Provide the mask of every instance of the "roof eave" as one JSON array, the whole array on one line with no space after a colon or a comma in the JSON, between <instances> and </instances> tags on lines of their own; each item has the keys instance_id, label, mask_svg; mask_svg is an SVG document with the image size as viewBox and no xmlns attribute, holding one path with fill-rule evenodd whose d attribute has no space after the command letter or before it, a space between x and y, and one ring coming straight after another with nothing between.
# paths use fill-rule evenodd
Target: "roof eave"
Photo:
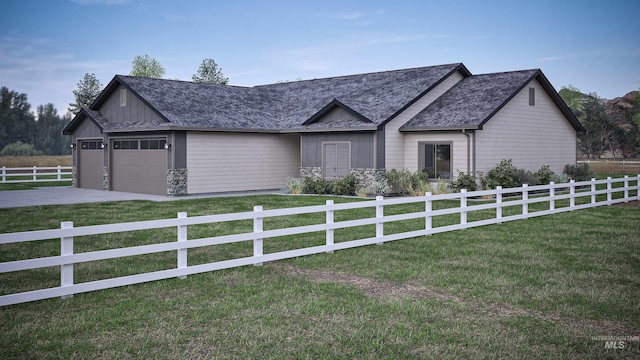
<instances>
[{"instance_id":1,"label":"roof eave","mask_svg":"<svg viewBox=\"0 0 640 360\"><path fill-rule=\"evenodd\" d=\"M104 132L104 128L97 122L86 112L84 108L77 113L71 121L67 124L63 130L63 135L72 135L74 130L78 127L84 118L87 118L95 124L101 132Z\"/></svg>"},{"instance_id":2,"label":"roof eave","mask_svg":"<svg viewBox=\"0 0 640 360\"><path fill-rule=\"evenodd\" d=\"M399 130L401 132L414 132L435 131L450 131L473 130L480 130L481 128L475 125L470 125L468 126L459 126L427 127L400 127Z\"/></svg>"},{"instance_id":3,"label":"roof eave","mask_svg":"<svg viewBox=\"0 0 640 360\"><path fill-rule=\"evenodd\" d=\"M304 122L302 125L309 125L315 122L320 119L331 111L336 108L340 108L346 111L357 118L365 122L372 123L372 121L360 113L356 111L350 107L346 105L337 99L333 99L331 102L326 105L320 110Z\"/></svg>"}]
</instances>

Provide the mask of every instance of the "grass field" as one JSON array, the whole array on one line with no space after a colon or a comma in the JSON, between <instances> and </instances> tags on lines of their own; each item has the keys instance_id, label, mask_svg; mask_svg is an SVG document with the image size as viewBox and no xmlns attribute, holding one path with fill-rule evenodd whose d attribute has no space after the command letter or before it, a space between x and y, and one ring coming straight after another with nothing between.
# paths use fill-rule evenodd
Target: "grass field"
<instances>
[{"instance_id":1,"label":"grass field","mask_svg":"<svg viewBox=\"0 0 640 360\"><path fill-rule=\"evenodd\" d=\"M605 349L604 341L593 339L599 336L640 336L640 233L637 229L639 206L610 206L412 239L265 264L190 276L185 280L172 279L82 294L66 300L54 299L0 308L0 358L217 358L471 358L476 359L513 358L640 358L640 342L627 341L624 349ZM303 196L258 196L239 198L200 199L161 203L140 201L6 209L0 209L0 233L59 227L61 221L74 221L75 226L175 217L178 211L187 211L190 216L251 210L254 205L263 205L264 209L321 204L329 197ZM76 281L80 282L175 266L175 254L165 253L76 265ZM76 239L77 252L175 240L174 229ZM51 268L22 274L0 274L1 294L59 284L59 270ZM189 251L189 265L251 254L251 244L240 243ZM0 261L59 253L59 241L6 245L0 247ZM322 232L305 236L265 240L265 253L324 241ZM252 224L239 222L222 225L190 226L190 238L247 231ZM265 229L322 222L324 214L288 217L265 222ZM371 235L373 227L336 231L336 241ZM408 231L421 225L419 220L386 225L386 232ZM336 213L336 221L369 215L370 209ZM416 211L410 205L385 209L385 213ZM454 222L456 216L434 219L435 227ZM338 203L355 199L333 198ZM437 207L455 206L445 201ZM493 214L474 214L475 219Z\"/></svg>"},{"instance_id":2,"label":"grass field","mask_svg":"<svg viewBox=\"0 0 640 360\"><path fill-rule=\"evenodd\" d=\"M36 166L40 167L67 166L72 166L72 155L65 155L63 156L0 156L0 167L4 166L7 167L29 167Z\"/></svg>"}]
</instances>

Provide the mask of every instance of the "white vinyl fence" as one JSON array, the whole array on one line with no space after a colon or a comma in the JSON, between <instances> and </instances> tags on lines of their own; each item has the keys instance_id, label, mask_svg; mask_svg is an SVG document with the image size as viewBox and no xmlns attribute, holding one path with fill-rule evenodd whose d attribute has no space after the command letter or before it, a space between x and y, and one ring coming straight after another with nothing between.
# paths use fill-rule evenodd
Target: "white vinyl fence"
<instances>
[{"instance_id":1,"label":"white vinyl fence","mask_svg":"<svg viewBox=\"0 0 640 360\"><path fill-rule=\"evenodd\" d=\"M31 167L26 167L8 168L4 166L1 168L0 179L0 183L15 183L38 182L72 181L71 174L72 176L72 166L42 167L35 166ZM14 178L14 181L9 179Z\"/></svg>"},{"instance_id":2,"label":"white vinyl fence","mask_svg":"<svg viewBox=\"0 0 640 360\"><path fill-rule=\"evenodd\" d=\"M0 263L0 274L49 267L60 267L61 285L57 287L0 296L0 306L56 297L68 297L74 294L176 277L182 278L194 274L248 265L260 265L266 262L369 245L510 221L636 200L640 200L640 175L635 178L626 178L587 181L514 188L435 195L428 194L422 197L390 198L377 197L375 201L365 201L335 204L329 199L324 205L266 210L257 205L252 212L190 217L185 213L178 213L178 218L80 227L74 227L72 222L63 222L60 229L0 234L0 245L51 239L60 239L61 256L56 256L5 262ZM177 252L177 268L74 284L74 265L85 262L164 252ZM74 238L88 235L107 234L170 227L177 228L177 241L89 252L74 253ZM187 261L187 249L246 241L253 241L253 256L190 266ZM263 244L271 238L324 231L327 242L323 245L263 254ZM195 239L188 239L188 226L193 225L235 221L253 220L253 232ZM263 229L263 219L305 214L325 213L326 221L319 224L269 230ZM334 243L334 230L375 224L375 237L366 238ZM390 234L385 234L384 223L424 218L424 227L419 230ZM375 217L334 222L334 214L338 211L375 207ZM385 206L419 203L424 204L423 211L384 216ZM455 224L437 227L432 226L434 217L459 213L459 220ZM472 212L495 209L495 217L474 221L468 221L467 215ZM459 206L433 210L433 203L440 200L459 201ZM515 215L503 216L503 208L516 206L518 210ZM544 208L529 209L529 204L542 203ZM518 196L504 199L505 193ZM480 198L492 198L485 201L475 201ZM561 204L556 202L569 199Z\"/></svg>"}]
</instances>

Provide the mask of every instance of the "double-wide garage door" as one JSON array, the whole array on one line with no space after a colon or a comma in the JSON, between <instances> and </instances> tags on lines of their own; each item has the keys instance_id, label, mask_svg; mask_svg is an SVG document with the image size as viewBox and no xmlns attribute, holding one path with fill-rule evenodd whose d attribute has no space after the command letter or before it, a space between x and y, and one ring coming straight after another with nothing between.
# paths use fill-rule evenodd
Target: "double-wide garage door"
<instances>
[{"instance_id":1,"label":"double-wide garage door","mask_svg":"<svg viewBox=\"0 0 640 360\"><path fill-rule=\"evenodd\" d=\"M116 191L130 192L163 195L167 195L167 150L164 148L166 141L165 139L127 139L125 140L113 140L110 152L111 156L111 190Z\"/></svg>"}]
</instances>

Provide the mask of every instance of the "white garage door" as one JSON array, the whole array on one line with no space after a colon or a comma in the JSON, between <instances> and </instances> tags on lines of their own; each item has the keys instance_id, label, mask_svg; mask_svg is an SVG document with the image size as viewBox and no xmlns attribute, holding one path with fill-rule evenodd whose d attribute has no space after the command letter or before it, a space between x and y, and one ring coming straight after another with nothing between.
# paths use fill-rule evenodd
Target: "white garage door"
<instances>
[{"instance_id":1,"label":"white garage door","mask_svg":"<svg viewBox=\"0 0 640 360\"><path fill-rule=\"evenodd\" d=\"M167 140L163 138L155 138L153 139L133 139L113 140L111 143L111 190L117 191L152 194L163 195L167 195L167 150L163 147Z\"/></svg>"},{"instance_id":2,"label":"white garage door","mask_svg":"<svg viewBox=\"0 0 640 360\"><path fill-rule=\"evenodd\" d=\"M102 140L83 140L79 142L79 150L77 154L78 158L77 181L77 187L83 188L103 190L103 175L104 151L101 146L102 144Z\"/></svg>"}]
</instances>

